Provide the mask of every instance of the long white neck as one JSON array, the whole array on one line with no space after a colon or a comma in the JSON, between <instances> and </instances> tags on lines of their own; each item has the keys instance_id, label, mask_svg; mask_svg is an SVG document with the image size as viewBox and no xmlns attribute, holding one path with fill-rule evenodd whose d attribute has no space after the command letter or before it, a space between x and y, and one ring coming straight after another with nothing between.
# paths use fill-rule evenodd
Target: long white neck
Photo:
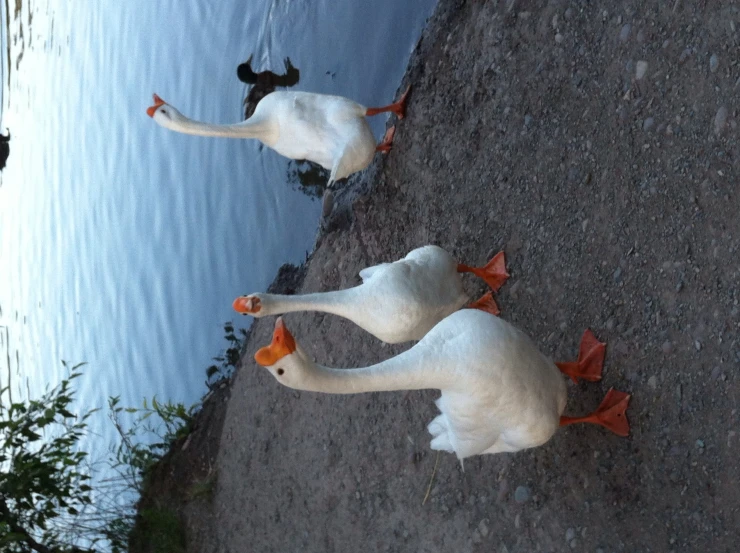
<instances>
[{"instance_id":1,"label":"long white neck","mask_svg":"<svg viewBox=\"0 0 740 553\"><path fill-rule=\"evenodd\" d=\"M306 311L316 311L334 314L354 321L353 315L357 315L362 307L360 303L362 296L359 286L343 290L314 293L299 295L284 295L260 294L265 311L264 315L277 315L291 312Z\"/></svg>"},{"instance_id":2,"label":"long white neck","mask_svg":"<svg viewBox=\"0 0 740 553\"><path fill-rule=\"evenodd\" d=\"M287 384L293 388L309 391L338 394L351 394L368 392L429 389L443 389L449 386L454 375L440 366L441 359L433 359L425 354L425 349L420 350L415 347L390 359L368 367L352 369L344 369L330 368L319 365L310 359L300 349L295 353L296 361L302 365L302 378L299 385Z\"/></svg>"},{"instance_id":3,"label":"long white neck","mask_svg":"<svg viewBox=\"0 0 740 553\"><path fill-rule=\"evenodd\" d=\"M254 116L242 122L234 124L210 124L191 119L179 113L178 116L171 119L156 119L159 124L171 130L186 134L210 137L245 138L255 138L267 143L271 142L276 132L274 123L264 116Z\"/></svg>"}]
</instances>

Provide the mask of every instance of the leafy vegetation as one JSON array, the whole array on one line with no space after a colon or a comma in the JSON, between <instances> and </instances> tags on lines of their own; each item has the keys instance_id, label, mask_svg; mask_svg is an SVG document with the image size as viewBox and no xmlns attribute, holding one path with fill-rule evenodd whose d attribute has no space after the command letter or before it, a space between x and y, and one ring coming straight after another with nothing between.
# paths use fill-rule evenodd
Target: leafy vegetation
<instances>
[{"instance_id":1,"label":"leafy vegetation","mask_svg":"<svg viewBox=\"0 0 740 553\"><path fill-rule=\"evenodd\" d=\"M168 453L174 444L182 441L190 434L200 402L188 407L181 403L163 402L154 397L140 408L123 407L118 396L108 398L108 415L119 438L108 459L94 463L80 446L82 438L87 436L87 421L97 408L77 416L72 407L75 400L74 382L82 375L80 363L68 368L68 377L39 398L18 402L13 401L10 386L0 389L0 550L4 553L91 553L99 551L123 552L131 549L167 553L177 553L185 550L184 535L177 513L160 504L141 506L140 499L146 492L158 464ZM219 363L208 368L208 387L231 374L238 364L248 331L238 330L229 322L224 325L227 350L213 359ZM183 496L186 501L210 497L218 474L210 471L204 479L193 484Z\"/></svg>"},{"instance_id":2,"label":"leafy vegetation","mask_svg":"<svg viewBox=\"0 0 740 553\"><path fill-rule=\"evenodd\" d=\"M89 483L91 476L85 468L87 453L77 449L77 444L86 431L87 420L94 410L77 417L68 409L75 398L71 383L81 375L80 364L71 367L69 377L37 400L13 402L9 385L0 391L0 499L0 544L7 553L92 551L95 543L94 537L86 536L88 543L85 547L70 541L70 532L79 531L78 518L92 502L92 489Z\"/></svg>"},{"instance_id":3,"label":"leafy vegetation","mask_svg":"<svg viewBox=\"0 0 740 553\"><path fill-rule=\"evenodd\" d=\"M214 385L223 379L230 377L233 372L237 367L239 363L244 345L249 335L249 330L241 328L236 331L232 322L226 322L224 325L225 339L230 344L224 352L212 359L218 363L208 367L206 371L206 384L210 390Z\"/></svg>"}]
</instances>

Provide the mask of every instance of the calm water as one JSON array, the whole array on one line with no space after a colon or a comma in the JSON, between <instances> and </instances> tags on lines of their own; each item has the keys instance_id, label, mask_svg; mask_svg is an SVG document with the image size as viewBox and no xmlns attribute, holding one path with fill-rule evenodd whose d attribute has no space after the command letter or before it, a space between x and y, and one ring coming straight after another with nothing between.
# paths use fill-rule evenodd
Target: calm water
<instances>
[{"instance_id":1,"label":"calm water","mask_svg":"<svg viewBox=\"0 0 740 553\"><path fill-rule=\"evenodd\" d=\"M230 305L236 294L265 289L281 263L302 261L313 243L321 206L288 183L288 161L252 141L203 138L175 134L157 126L144 114L154 91L187 115L210 122L239 121L245 86L236 79L235 67L253 53L255 69L282 70L286 55L302 73L297 89L345 95L369 106L392 101L411 53L435 0L362 2L287 0L212 3L196 1L145 2L40 0L23 4L20 14L11 13L9 29L3 31L3 126L12 133L10 158L0 180L0 383L13 373L15 391L29 389L35 394L65 375L59 360L88 362L85 377L79 382L82 408L105 406L108 395L121 395L123 405L140 405L144 396L192 403L204 393L205 369L224 346L223 323L234 318ZM113 436L103 413L93 424L106 439ZM376 116L372 127L380 138L386 119Z\"/></svg>"}]
</instances>

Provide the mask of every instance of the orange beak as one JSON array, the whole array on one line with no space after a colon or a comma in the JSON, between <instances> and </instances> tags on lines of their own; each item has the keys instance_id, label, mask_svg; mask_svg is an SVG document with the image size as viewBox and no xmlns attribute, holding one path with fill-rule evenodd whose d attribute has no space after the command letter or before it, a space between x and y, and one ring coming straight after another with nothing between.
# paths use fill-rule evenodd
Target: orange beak
<instances>
[{"instance_id":1,"label":"orange beak","mask_svg":"<svg viewBox=\"0 0 740 553\"><path fill-rule=\"evenodd\" d=\"M278 317L276 321L271 344L258 350L255 355L255 361L260 365L266 367L271 366L284 357L292 353L296 350L296 344L293 337L286 327L281 317Z\"/></svg>"},{"instance_id":2,"label":"orange beak","mask_svg":"<svg viewBox=\"0 0 740 553\"><path fill-rule=\"evenodd\" d=\"M250 298L246 296L240 296L234 300L232 306L235 311L241 314L251 314L258 313L260 309L259 300L255 298Z\"/></svg>"},{"instance_id":3,"label":"orange beak","mask_svg":"<svg viewBox=\"0 0 740 553\"><path fill-rule=\"evenodd\" d=\"M148 108L147 110L147 114L151 117L153 117L155 112L158 108L166 103L165 101L160 98L157 94L153 94L153 97L154 105Z\"/></svg>"}]
</instances>

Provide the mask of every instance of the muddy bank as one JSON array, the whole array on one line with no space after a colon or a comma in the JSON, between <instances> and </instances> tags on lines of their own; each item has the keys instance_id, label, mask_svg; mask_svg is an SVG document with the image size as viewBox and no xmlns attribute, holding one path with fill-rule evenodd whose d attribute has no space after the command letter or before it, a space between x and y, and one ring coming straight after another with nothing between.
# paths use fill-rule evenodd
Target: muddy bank
<instances>
[{"instance_id":1,"label":"muddy bank","mask_svg":"<svg viewBox=\"0 0 740 553\"><path fill-rule=\"evenodd\" d=\"M469 459L463 472L453 455L442 455L429 502L421 505L434 462L425 425L435 416L434 391L333 396L299 392L282 387L251 359L255 349L270 342L273 319L255 322L242 365L231 384L215 464L219 476L210 500L191 501L186 510L190 551L483 551L733 551L740 537L739 383L740 220L738 215L738 55L740 12L729 2L623 2L617 11L609 2L461 2L441 0L398 88L413 84L407 118L398 123L394 150L336 192L335 205L307 265L299 293L355 286L361 268L400 257L421 244L439 244L467 264L479 264L504 248L512 277L497 297L503 316L530 334L545 352L560 360L574 357L583 328L590 327L608 346L603 382L569 385L568 414L591 412L610 386L632 393L630 438L624 440L593 426L567 427L545 446L531 451ZM323 365L357 367L395 355L409 346L386 346L344 320L327 314L288 314L285 321L304 349ZM473 298L484 290L472 277L465 285Z\"/></svg>"}]
</instances>

